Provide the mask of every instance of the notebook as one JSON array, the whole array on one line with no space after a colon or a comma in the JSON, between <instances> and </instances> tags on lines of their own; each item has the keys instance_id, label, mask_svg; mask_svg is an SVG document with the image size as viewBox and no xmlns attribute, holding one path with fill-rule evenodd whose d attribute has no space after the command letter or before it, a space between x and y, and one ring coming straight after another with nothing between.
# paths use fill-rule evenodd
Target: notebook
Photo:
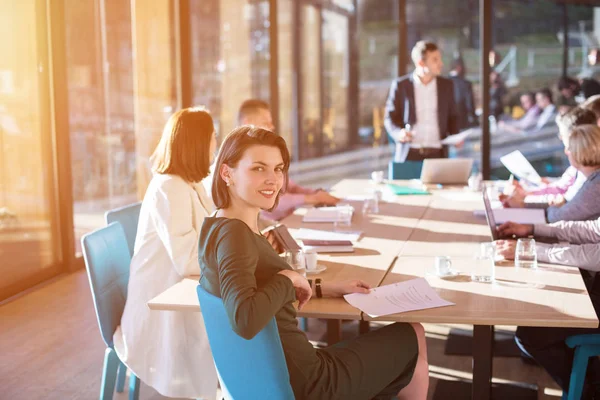
<instances>
[{"instance_id":1,"label":"notebook","mask_svg":"<svg viewBox=\"0 0 600 400\"><path fill-rule=\"evenodd\" d=\"M270 231L272 232L280 248L281 248L285 251L294 251L302 249L300 246L292 236L286 226L282 224L279 224L266 229L261 233L265 234Z\"/></svg>"},{"instance_id":2,"label":"notebook","mask_svg":"<svg viewBox=\"0 0 600 400\"><path fill-rule=\"evenodd\" d=\"M352 242L347 240L322 240L306 239L302 240L303 244L303 248L306 250L312 250L318 253L339 253L354 252L354 250Z\"/></svg>"},{"instance_id":3,"label":"notebook","mask_svg":"<svg viewBox=\"0 0 600 400\"><path fill-rule=\"evenodd\" d=\"M403 186L392 184L388 184L387 186L391 191L394 195L430 195L431 193L425 190L408 186Z\"/></svg>"}]
</instances>

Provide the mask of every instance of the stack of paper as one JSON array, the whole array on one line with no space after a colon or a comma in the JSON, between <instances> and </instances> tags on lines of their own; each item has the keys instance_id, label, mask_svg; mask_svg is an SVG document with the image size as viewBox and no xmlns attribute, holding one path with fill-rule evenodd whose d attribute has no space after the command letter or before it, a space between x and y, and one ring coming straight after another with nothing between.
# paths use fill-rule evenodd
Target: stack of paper
<instances>
[{"instance_id":1,"label":"stack of paper","mask_svg":"<svg viewBox=\"0 0 600 400\"><path fill-rule=\"evenodd\" d=\"M317 207L313 208L310 208L306 213L303 218L303 222L339 222L342 217L351 219L353 211L352 207L344 207L344 214L342 216L341 207Z\"/></svg>"},{"instance_id":2,"label":"stack of paper","mask_svg":"<svg viewBox=\"0 0 600 400\"><path fill-rule=\"evenodd\" d=\"M317 240L344 240L354 242L358 241L363 232L359 231L352 231L336 232L320 230L302 228L297 231L293 233L293 237L298 240L310 239Z\"/></svg>"},{"instance_id":3,"label":"stack of paper","mask_svg":"<svg viewBox=\"0 0 600 400\"><path fill-rule=\"evenodd\" d=\"M364 312L370 316L375 317L398 313L453 305L455 304L445 300L440 297L424 278L418 278L413 280L382 286L372 289L369 294L349 294L344 296L345 300L350 304Z\"/></svg>"}]
</instances>

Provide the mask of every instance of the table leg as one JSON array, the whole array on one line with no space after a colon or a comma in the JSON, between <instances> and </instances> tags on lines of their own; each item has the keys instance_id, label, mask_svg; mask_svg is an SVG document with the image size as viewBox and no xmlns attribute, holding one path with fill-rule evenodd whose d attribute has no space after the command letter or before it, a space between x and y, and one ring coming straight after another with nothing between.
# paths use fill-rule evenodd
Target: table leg
<instances>
[{"instance_id":1,"label":"table leg","mask_svg":"<svg viewBox=\"0 0 600 400\"><path fill-rule=\"evenodd\" d=\"M327 319L327 341L328 345L332 345L337 343L341 340L342 332L341 333L342 325L342 321L335 319Z\"/></svg>"},{"instance_id":2,"label":"table leg","mask_svg":"<svg viewBox=\"0 0 600 400\"><path fill-rule=\"evenodd\" d=\"M473 335L473 374L472 399L481 400L489 400L491 397L492 371L492 356L494 332L494 326L475 325Z\"/></svg>"},{"instance_id":3,"label":"table leg","mask_svg":"<svg viewBox=\"0 0 600 400\"><path fill-rule=\"evenodd\" d=\"M370 325L369 321L366 321L362 320L360 321L359 322L359 334L361 334L368 333L370 330Z\"/></svg>"}]
</instances>

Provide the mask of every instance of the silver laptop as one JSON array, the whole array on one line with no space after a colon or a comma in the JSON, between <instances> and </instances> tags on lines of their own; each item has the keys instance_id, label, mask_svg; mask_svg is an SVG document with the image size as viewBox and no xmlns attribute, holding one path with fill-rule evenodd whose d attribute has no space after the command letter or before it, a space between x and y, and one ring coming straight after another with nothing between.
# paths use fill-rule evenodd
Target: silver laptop
<instances>
[{"instance_id":1,"label":"silver laptop","mask_svg":"<svg viewBox=\"0 0 600 400\"><path fill-rule=\"evenodd\" d=\"M444 158L442 159L426 159L424 160L420 178L423 183L446 184L467 184L471 172L473 161L472 159L462 158L454 158L450 159Z\"/></svg>"},{"instance_id":2,"label":"silver laptop","mask_svg":"<svg viewBox=\"0 0 600 400\"><path fill-rule=\"evenodd\" d=\"M493 240L499 240L499 235L497 229L497 224L495 218L494 212L491 206L491 202L489 198L488 189L487 185L484 183L482 191L485 210L486 219L491 231L491 233Z\"/></svg>"}]
</instances>

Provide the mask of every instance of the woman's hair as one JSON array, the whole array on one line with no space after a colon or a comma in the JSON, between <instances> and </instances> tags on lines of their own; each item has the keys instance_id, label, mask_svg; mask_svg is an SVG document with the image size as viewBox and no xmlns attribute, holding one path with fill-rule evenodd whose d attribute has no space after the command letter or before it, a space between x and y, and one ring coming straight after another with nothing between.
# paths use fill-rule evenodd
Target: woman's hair
<instances>
[{"instance_id":1,"label":"woman's hair","mask_svg":"<svg viewBox=\"0 0 600 400\"><path fill-rule=\"evenodd\" d=\"M589 110L585 109L581 107L575 107L564 115L560 115L556 117L556 122L559 129L559 133L561 138L567 137L574 128L578 126L592 124L592 125L596 123L596 118L593 112Z\"/></svg>"},{"instance_id":2,"label":"woman's hair","mask_svg":"<svg viewBox=\"0 0 600 400\"><path fill-rule=\"evenodd\" d=\"M176 175L188 182L198 182L208 176L211 159L210 148L211 141L214 134L214 127L212 118L209 112L201 107L182 109L172 114L165 126L159 142L151 158L153 165L152 169L155 173Z\"/></svg>"},{"instance_id":3,"label":"woman's hair","mask_svg":"<svg viewBox=\"0 0 600 400\"><path fill-rule=\"evenodd\" d=\"M221 209L229 207L231 203L231 197L229 190L225 182L220 175L221 169L224 164L232 168L235 168L247 149L256 145L261 145L275 147L280 150L283 161L284 184L277 196L272 210L277 206L280 194L287 188L288 176L288 171L290 163L290 155L284 139L279 135L268 130L250 125L245 125L235 129L226 137L221 146L215 167L215 174L212 185L212 197L216 208Z\"/></svg>"},{"instance_id":4,"label":"woman's hair","mask_svg":"<svg viewBox=\"0 0 600 400\"><path fill-rule=\"evenodd\" d=\"M574 127L569 136L565 140L565 147L570 153L572 158L578 165L589 167L600 166L600 128L595 125L588 124Z\"/></svg>"}]
</instances>

